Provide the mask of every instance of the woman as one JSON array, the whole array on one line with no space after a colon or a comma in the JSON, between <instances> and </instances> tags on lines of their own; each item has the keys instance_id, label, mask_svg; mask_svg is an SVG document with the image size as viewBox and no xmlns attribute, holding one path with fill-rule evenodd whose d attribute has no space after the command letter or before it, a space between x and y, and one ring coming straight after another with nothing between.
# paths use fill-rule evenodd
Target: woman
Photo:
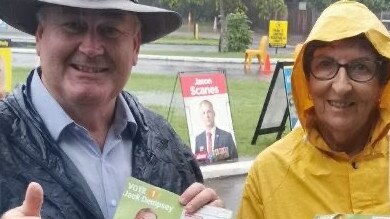
<instances>
[{"instance_id":1,"label":"woman","mask_svg":"<svg viewBox=\"0 0 390 219\"><path fill-rule=\"evenodd\" d=\"M317 215L328 215L337 213L352 214L390 215L389 188L389 142L387 134L390 126L390 86L387 82L389 77L390 35L378 18L362 4L352 1L339 1L324 10L314 26L295 62L292 79L294 101L302 127L292 130L288 135L265 150L257 157L247 177L238 218L243 219L261 218L274 219L298 218L303 219L313 218Z\"/></svg>"}]
</instances>

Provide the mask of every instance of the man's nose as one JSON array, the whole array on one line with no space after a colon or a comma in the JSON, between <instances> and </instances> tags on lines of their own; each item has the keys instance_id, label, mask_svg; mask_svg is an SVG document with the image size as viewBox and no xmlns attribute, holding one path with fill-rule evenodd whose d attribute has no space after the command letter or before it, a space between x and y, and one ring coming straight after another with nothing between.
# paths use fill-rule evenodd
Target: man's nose
<instances>
[{"instance_id":1,"label":"man's nose","mask_svg":"<svg viewBox=\"0 0 390 219\"><path fill-rule=\"evenodd\" d=\"M338 70L337 74L333 80L332 86L333 90L340 94L346 93L352 90L351 80L348 75L345 67L340 67Z\"/></svg>"},{"instance_id":2,"label":"man's nose","mask_svg":"<svg viewBox=\"0 0 390 219\"><path fill-rule=\"evenodd\" d=\"M88 30L83 36L82 40L79 46L79 50L88 57L94 57L100 55L101 55L105 52L104 51L103 43L96 30Z\"/></svg>"}]
</instances>

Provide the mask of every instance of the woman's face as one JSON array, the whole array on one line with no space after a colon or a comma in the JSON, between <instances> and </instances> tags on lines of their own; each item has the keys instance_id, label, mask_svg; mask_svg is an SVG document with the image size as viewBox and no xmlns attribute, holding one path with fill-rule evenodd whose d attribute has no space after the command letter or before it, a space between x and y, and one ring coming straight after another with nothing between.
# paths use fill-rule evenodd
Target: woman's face
<instances>
[{"instance_id":1,"label":"woman's face","mask_svg":"<svg viewBox=\"0 0 390 219\"><path fill-rule=\"evenodd\" d=\"M334 78L327 80L319 80L310 73L309 82L309 91L313 102L318 124L332 134L338 136L343 136L347 139L352 137L366 126L370 124L370 114L377 108L382 91L383 85L380 83L377 71L371 80L364 82L358 82L351 79L348 75L345 67L340 67ZM317 66L323 60L333 60L339 64L358 63L362 61L377 61L377 57L372 49L366 41L362 40L349 40L336 41L315 50L311 62L311 72L315 67L312 66L317 62ZM366 68L358 66L354 69ZM325 61L323 65L328 65Z\"/></svg>"}]
</instances>

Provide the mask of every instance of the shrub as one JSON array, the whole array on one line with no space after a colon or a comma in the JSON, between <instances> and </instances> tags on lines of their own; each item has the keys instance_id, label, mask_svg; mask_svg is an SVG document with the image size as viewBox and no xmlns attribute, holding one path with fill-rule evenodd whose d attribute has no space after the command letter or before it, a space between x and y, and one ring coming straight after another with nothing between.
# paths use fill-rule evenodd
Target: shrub
<instances>
[{"instance_id":1,"label":"shrub","mask_svg":"<svg viewBox=\"0 0 390 219\"><path fill-rule=\"evenodd\" d=\"M244 12L238 11L239 12L231 13L226 17L227 23L227 30L226 34L227 42L227 48L228 52L244 52L251 42L253 32L250 29L250 21Z\"/></svg>"}]
</instances>

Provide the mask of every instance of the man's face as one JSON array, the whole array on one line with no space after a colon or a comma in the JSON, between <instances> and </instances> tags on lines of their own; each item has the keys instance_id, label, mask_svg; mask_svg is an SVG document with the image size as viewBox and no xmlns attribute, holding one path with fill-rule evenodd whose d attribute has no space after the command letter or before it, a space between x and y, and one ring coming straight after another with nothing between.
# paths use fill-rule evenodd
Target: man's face
<instances>
[{"instance_id":1,"label":"man's face","mask_svg":"<svg viewBox=\"0 0 390 219\"><path fill-rule=\"evenodd\" d=\"M109 10L78 9L66 7L45 7L42 12L43 18L39 25L36 33L37 51L41 59L42 75L42 80L45 86L63 107L84 105L95 106L104 106L115 101L118 94L126 84L132 68L137 62L140 44L140 34L136 16L132 14Z\"/></svg>"},{"instance_id":2,"label":"man's face","mask_svg":"<svg viewBox=\"0 0 390 219\"><path fill-rule=\"evenodd\" d=\"M150 212L142 212L140 213L139 213L135 219L156 219L156 217L154 213Z\"/></svg>"},{"instance_id":3,"label":"man's face","mask_svg":"<svg viewBox=\"0 0 390 219\"><path fill-rule=\"evenodd\" d=\"M203 121L206 128L209 129L213 128L214 126L214 121L215 113L212 107L208 104L202 104L200 107L201 112Z\"/></svg>"}]
</instances>

